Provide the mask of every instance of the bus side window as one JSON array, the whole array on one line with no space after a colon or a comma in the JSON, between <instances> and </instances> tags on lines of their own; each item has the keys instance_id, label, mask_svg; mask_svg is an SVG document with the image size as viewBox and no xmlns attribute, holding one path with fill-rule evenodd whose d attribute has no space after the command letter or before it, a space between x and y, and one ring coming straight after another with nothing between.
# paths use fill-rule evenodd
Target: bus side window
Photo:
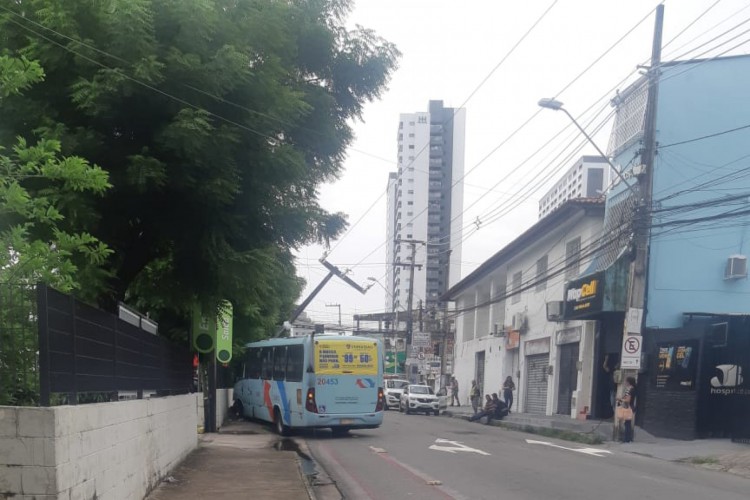
<instances>
[{"instance_id":1,"label":"bus side window","mask_svg":"<svg viewBox=\"0 0 750 500\"><path fill-rule=\"evenodd\" d=\"M273 348L269 347L265 347L261 349L262 363L261 378L265 380L271 380L273 373Z\"/></svg>"},{"instance_id":2,"label":"bus side window","mask_svg":"<svg viewBox=\"0 0 750 500\"><path fill-rule=\"evenodd\" d=\"M246 378L255 379L260 378L261 372L261 349L257 348L252 348L248 350L246 360Z\"/></svg>"},{"instance_id":3,"label":"bus side window","mask_svg":"<svg viewBox=\"0 0 750 500\"><path fill-rule=\"evenodd\" d=\"M278 346L274 348L274 355L273 380L284 380L285 376L286 358L286 346Z\"/></svg>"},{"instance_id":4,"label":"bus side window","mask_svg":"<svg viewBox=\"0 0 750 500\"><path fill-rule=\"evenodd\" d=\"M286 380L292 382L301 382L303 377L304 353L304 345L292 345L287 347L287 357Z\"/></svg>"}]
</instances>

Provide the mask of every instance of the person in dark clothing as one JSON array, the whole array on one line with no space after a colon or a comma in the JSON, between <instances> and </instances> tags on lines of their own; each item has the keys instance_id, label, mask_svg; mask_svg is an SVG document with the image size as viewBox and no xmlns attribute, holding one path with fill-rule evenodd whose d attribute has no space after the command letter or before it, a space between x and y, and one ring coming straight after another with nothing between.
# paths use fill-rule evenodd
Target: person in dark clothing
<instances>
[{"instance_id":1,"label":"person in dark clothing","mask_svg":"<svg viewBox=\"0 0 750 500\"><path fill-rule=\"evenodd\" d=\"M515 389L515 385L513 381L512 376L508 375L503 384L503 398L507 407L508 412L509 414L512 407L513 401L513 392Z\"/></svg>"},{"instance_id":2,"label":"person in dark clothing","mask_svg":"<svg viewBox=\"0 0 750 500\"><path fill-rule=\"evenodd\" d=\"M626 378L626 386L622 397L617 400L623 407L632 409L633 415L633 419L624 420L623 424L624 428L623 442L633 442L633 423L634 415L636 410L635 403L636 382L635 378L631 376Z\"/></svg>"},{"instance_id":3,"label":"person in dark clothing","mask_svg":"<svg viewBox=\"0 0 750 500\"><path fill-rule=\"evenodd\" d=\"M506 416L507 416L509 412L508 407L503 401L499 399L497 393L492 393L492 399L495 406L494 411L492 418L500 420ZM488 417L488 424L490 420L490 417Z\"/></svg>"},{"instance_id":4,"label":"person in dark clothing","mask_svg":"<svg viewBox=\"0 0 750 500\"><path fill-rule=\"evenodd\" d=\"M488 417L488 424L491 419L494 412L495 408L492 397L489 395L485 395L486 399L484 409L480 412L476 413L469 418L469 421L476 421L486 416Z\"/></svg>"}]
</instances>

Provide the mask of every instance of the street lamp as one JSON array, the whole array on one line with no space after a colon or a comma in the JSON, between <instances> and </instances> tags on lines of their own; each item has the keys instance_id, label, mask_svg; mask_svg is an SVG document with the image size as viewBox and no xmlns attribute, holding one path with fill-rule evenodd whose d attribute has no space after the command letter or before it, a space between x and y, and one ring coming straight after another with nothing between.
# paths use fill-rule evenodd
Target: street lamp
<instances>
[{"instance_id":1,"label":"street lamp","mask_svg":"<svg viewBox=\"0 0 750 500\"><path fill-rule=\"evenodd\" d=\"M633 194L638 199L637 193L633 187L623 176L618 169L610 160L608 156L604 153L570 113L563 107L563 103L552 98L542 98L537 102L540 107L557 111L563 111L589 142L607 162L615 173Z\"/></svg>"}]
</instances>

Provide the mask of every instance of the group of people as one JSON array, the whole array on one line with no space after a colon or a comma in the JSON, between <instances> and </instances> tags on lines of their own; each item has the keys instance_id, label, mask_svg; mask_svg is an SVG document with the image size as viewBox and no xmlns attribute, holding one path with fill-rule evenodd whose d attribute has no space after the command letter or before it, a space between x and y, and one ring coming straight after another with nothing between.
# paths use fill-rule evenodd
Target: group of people
<instances>
[{"instance_id":1,"label":"group of people","mask_svg":"<svg viewBox=\"0 0 750 500\"><path fill-rule=\"evenodd\" d=\"M515 385L511 376L508 376L503 383L502 390L504 401L500 400L497 393L489 394L485 396L486 399L484 407L480 412L481 400L481 390L476 380L472 380L469 397L474 413L470 420L473 421L478 420L483 417L487 417L487 424L493 418L500 419L509 414L513 403L513 391L515 391ZM451 406L460 406L459 391L459 386L455 377L452 377L450 382L451 394Z\"/></svg>"},{"instance_id":2,"label":"group of people","mask_svg":"<svg viewBox=\"0 0 750 500\"><path fill-rule=\"evenodd\" d=\"M497 393L493 393L492 395L485 395L486 400L483 410L478 412L475 409L475 413L469 419L469 421L477 421L484 417L488 420L485 422L489 425L492 419L501 419L508 415L509 411L508 406L502 401L498 397Z\"/></svg>"}]
</instances>

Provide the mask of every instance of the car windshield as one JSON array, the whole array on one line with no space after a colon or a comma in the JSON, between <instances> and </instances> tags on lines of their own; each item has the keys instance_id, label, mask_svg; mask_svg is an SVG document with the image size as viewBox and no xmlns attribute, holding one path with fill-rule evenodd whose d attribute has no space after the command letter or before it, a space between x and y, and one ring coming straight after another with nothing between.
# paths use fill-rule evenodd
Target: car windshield
<instances>
[{"instance_id":1,"label":"car windshield","mask_svg":"<svg viewBox=\"0 0 750 500\"><path fill-rule=\"evenodd\" d=\"M387 388L394 389L401 389L405 387L408 383L407 381L399 380L388 380L386 383Z\"/></svg>"},{"instance_id":2,"label":"car windshield","mask_svg":"<svg viewBox=\"0 0 750 500\"><path fill-rule=\"evenodd\" d=\"M433 390L430 388L426 386L411 386L410 388L410 392L414 394L433 394Z\"/></svg>"}]
</instances>

